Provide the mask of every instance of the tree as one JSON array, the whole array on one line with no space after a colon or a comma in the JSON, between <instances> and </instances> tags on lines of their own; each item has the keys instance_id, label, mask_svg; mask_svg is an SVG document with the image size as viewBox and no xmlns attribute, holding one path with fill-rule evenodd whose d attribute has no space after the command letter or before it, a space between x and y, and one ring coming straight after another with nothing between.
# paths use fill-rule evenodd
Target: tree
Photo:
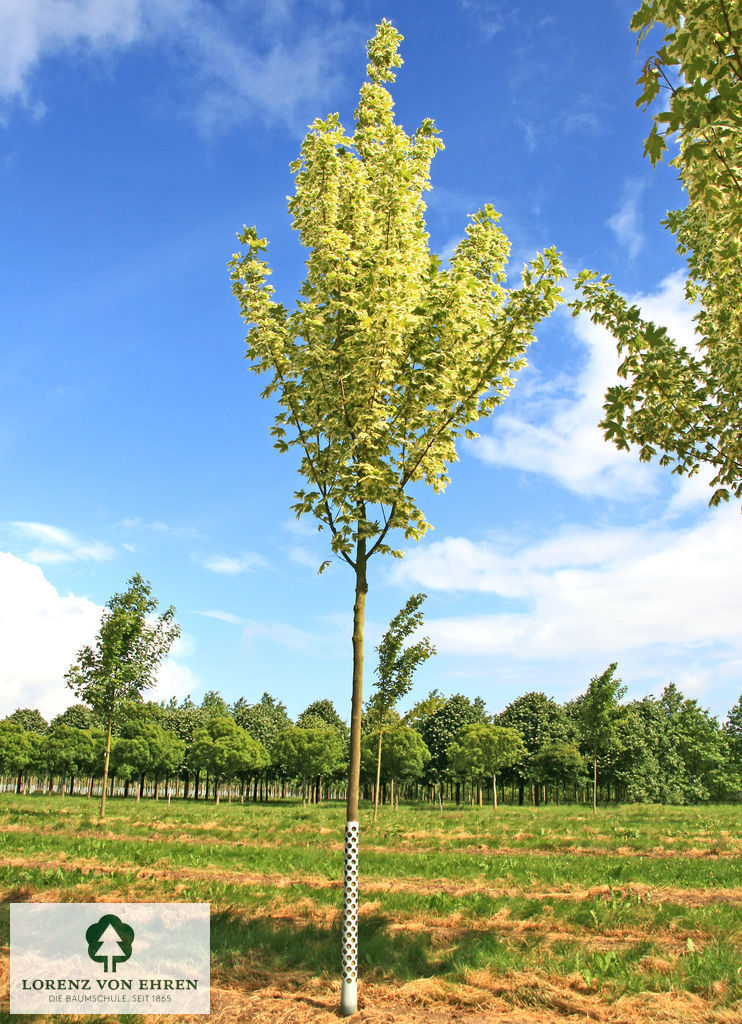
<instances>
[{"instance_id":1,"label":"tree","mask_svg":"<svg viewBox=\"0 0 742 1024\"><path fill-rule=\"evenodd\" d=\"M347 724L343 721L337 712L332 701L327 699L313 701L297 718L297 725L306 728L327 725L336 732L346 748L349 741L349 732Z\"/></svg>"},{"instance_id":2,"label":"tree","mask_svg":"<svg viewBox=\"0 0 742 1024\"><path fill-rule=\"evenodd\" d=\"M198 798L198 769L191 763L191 753L196 730L202 727L205 719L203 709L196 705L188 694L179 705L174 697L163 707L163 723L165 727L173 731L184 744L182 767L184 775L184 799L188 798L190 771L195 768L196 776L195 797Z\"/></svg>"},{"instance_id":3,"label":"tree","mask_svg":"<svg viewBox=\"0 0 742 1024\"><path fill-rule=\"evenodd\" d=\"M230 716L230 710L227 704L218 691L210 690L205 693L200 707L203 719L207 721L212 718L221 718Z\"/></svg>"},{"instance_id":4,"label":"tree","mask_svg":"<svg viewBox=\"0 0 742 1024\"><path fill-rule=\"evenodd\" d=\"M426 698L416 703L403 717L403 723L410 727L421 731L423 724L434 713L442 708L446 701L446 699L437 688L430 691Z\"/></svg>"},{"instance_id":5,"label":"tree","mask_svg":"<svg viewBox=\"0 0 742 1024\"><path fill-rule=\"evenodd\" d=\"M399 700L409 692L412 686L412 678L418 666L437 652L427 636L405 648L404 641L422 625L423 617L421 606L427 595L419 593L410 597L403 608L394 616L377 649L379 658L376 670L377 678L374 691L367 704L366 715L370 725L378 730L378 741L373 819L374 824L377 818L379 785L381 772L382 740L384 729L389 723L389 714Z\"/></svg>"},{"instance_id":6,"label":"tree","mask_svg":"<svg viewBox=\"0 0 742 1024\"><path fill-rule=\"evenodd\" d=\"M153 777L155 785L155 798L157 798L159 779L173 775L183 762L185 743L173 729L167 727L168 715L163 707L149 703L131 705L118 735L112 745L110 760L111 770L128 781L139 777L138 800L143 792L145 776Z\"/></svg>"},{"instance_id":7,"label":"tree","mask_svg":"<svg viewBox=\"0 0 742 1024\"><path fill-rule=\"evenodd\" d=\"M535 759L545 745L556 742L569 742L575 738L576 729L570 722L566 711L542 692L528 691L511 702L495 719L497 725L515 729L522 739L529 756L518 764L516 772L519 790L519 804L524 802L525 781L536 782L533 768L536 763Z\"/></svg>"},{"instance_id":8,"label":"tree","mask_svg":"<svg viewBox=\"0 0 742 1024\"><path fill-rule=\"evenodd\" d=\"M516 763L527 756L527 751L520 736L514 729L486 723L472 723L463 728L449 747L447 753L452 773L460 777L472 777L477 780L478 802L482 807L482 781L487 776L491 776L493 785L493 808L497 810L497 772Z\"/></svg>"},{"instance_id":9,"label":"tree","mask_svg":"<svg viewBox=\"0 0 742 1024\"><path fill-rule=\"evenodd\" d=\"M738 776L740 789L742 787L742 695L728 713L724 726L724 731L727 737L732 765Z\"/></svg>"},{"instance_id":10,"label":"tree","mask_svg":"<svg viewBox=\"0 0 742 1024\"><path fill-rule=\"evenodd\" d=\"M292 724L284 704L276 700L265 691L259 702L250 706L244 698L240 698L235 704L233 710L235 721L253 737L261 742L269 753L271 760L268 770L273 769L276 764L274 754L275 743L282 730ZM254 784L253 799L257 801L257 778Z\"/></svg>"},{"instance_id":11,"label":"tree","mask_svg":"<svg viewBox=\"0 0 742 1024\"><path fill-rule=\"evenodd\" d=\"M215 802L219 804L219 786L222 779L231 782L236 777L249 775L264 768L269 762L269 756L262 743L247 734L230 716L212 717L203 729L196 730L191 757L194 764L207 769L214 780ZM228 797L231 801L231 786Z\"/></svg>"},{"instance_id":12,"label":"tree","mask_svg":"<svg viewBox=\"0 0 742 1024\"><path fill-rule=\"evenodd\" d=\"M538 781L552 783L556 789L556 801L559 805L559 787L569 781L575 782L582 774L584 766L582 757L575 743L562 740L549 740L530 758L530 769Z\"/></svg>"},{"instance_id":13,"label":"tree","mask_svg":"<svg viewBox=\"0 0 742 1024\"><path fill-rule=\"evenodd\" d=\"M398 723L382 730L376 730L365 734L362 743L362 772L367 780L375 779L377 796L382 777L392 783L390 796L392 805L396 811L398 804L400 783L409 783L419 780L431 756L419 732L409 727ZM383 752L383 777L380 770L382 761L379 752Z\"/></svg>"},{"instance_id":14,"label":"tree","mask_svg":"<svg viewBox=\"0 0 742 1024\"><path fill-rule=\"evenodd\" d=\"M641 318L640 311L617 294L609 278L585 271L577 279L579 297L571 306L575 313L585 310L616 337L623 360L618 373L628 382L608 389L601 426L607 438L622 449L638 444L640 459L648 461L661 451L660 465L674 465L673 472L693 474L704 464L713 470L711 505L742 495L742 275L740 271L740 240L742 236L742 7L731 0L645 0L630 22L641 42L655 25L665 28L664 44L648 62L638 83L643 87L637 105L650 106L663 88L669 96L669 107L656 114L644 149L654 166L665 154L668 137L675 136L680 148L672 161L689 199L686 208L669 213L663 225L675 235L678 252L687 258L686 297L700 306L695 318L699 349L694 354L676 344L663 328Z\"/></svg>"},{"instance_id":15,"label":"tree","mask_svg":"<svg viewBox=\"0 0 742 1024\"><path fill-rule=\"evenodd\" d=\"M28 733L20 723L0 720L0 773L17 775L16 791L20 793L21 789L22 774L32 761L34 754L34 744L32 740L32 734Z\"/></svg>"},{"instance_id":16,"label":"tree","mask_svg":"<svg viewBox=\"0 0 742 1024\"><path fill-rule=\"evenodd\" d=\"M101 767L103 751L100 741L100 732L96 735L91 731L60 723L53 726L45 738L44 747L44 763L51 774L59 773L62 777L62 791L64 795L65 778L70 775L69 794L73 795L75 775L85 775L96 776Z\"/></svg>"},{"instance_id":17,"label":"tree","mask_svg":"<svg viewBox=\"0 0 742 1024\"><path fill-rule=\"evenodd\" d=\"M302 805L306 804L307 779L335 774L346 764L345 746L337 729L321 720L318 724L289 726L279 735L274 748L274 759L282 764L289 775L302 780Z\"/></svg>"},{"instance_id":18,"label":"tree","mask_svg":"<svg viewBox=\"0 0 742 1024\"><path fill-rule=\"evenodd\" d=\"M456 694L449 697L440 708L423 720L420 726L421 735L431 754L431 759L428 765L428 773L431 781L441 783L450 766L449 748L461 731L466 725L487 723L489 719L483 701L478 697L473 701L461 694ZM456 787L456 799L458 803L460 791L458 781Z\"/></svg>"},{"instance_id":19,"label":"tree","mask_svg":"<svg viewBox=\"0 0 742 1024\"><path fill-rule=\"evenodd\" d=\"M43 735L48 732L49 725L37 709L27 708L24 708L15 710L3 720L21 725L28 732Z\"/></svg>"},{"instance_id":20,"label":"tree","mask_svg":"<svg viewBox=\"0 0 742 1024\"><path fill-rule=\"evenodd\" d=\"M155 671L180 633L180 627L174 622L175 609L171 606L152 622L158 603L151 595L151 584L136 573L129 581L126 592L114 594L107 603L95 643L95 649L85 646L79 651L77 661L66 674L67 684L83 702L89 706L107 731L100 813L101 820L105 817L105 804L112 730L126 702L141 699L142 691L153 685Z\"/></svg>"},{"instance_id":21,"label":"tree","mask_svg":"<svg viewBox=\"0 0 742 1024\"><path fill-rule=\"evenodd\" d=\"M597 773L598 759L607 753L615 742L618 711L618 702L627 689L621 685L621 680L613 677L618 665L614 662L600 675L592 678L585 694L579 699L578 710L584 744L593 762L593 811L597 813Z\"/></svg>"},{"instance_id":22,"label":"tree","mask_svg":"<svg viewBox=\"0 0 742 1024\"><path fill-rule=\"evenodd\" d=\"M274 301L263 254L268 245L252 227L237 235L244 250L230 260L234 293L249 326L247 354L255 372L271 375L262 396L277 395L280 408L272 432L280 452L298 447L307 487L296 492L296 515L311 514L331 533L331 551L350 566L355 576L351 734L346 833L357 836L363 673L363 635L369 559L376 553L401 554L388 543L396 530L409 540L421 538L430 526L407 485L423 482L442 492L448 481L447 466L456 459L456 438L471 435L470 423L491 413L509 392L537 323L561 300L562 265L554 249L538 256L524 269L522 287L507 291L503 282L509 244L497 225L498 215L489 204L475 214L447 269L428 250L422 193L429 188L430 161L442 146L432 119L425 119L412 137L394 122L392 98L383 83L394 81L401 35L385 20L368 46L368 81L362 86L353 135L347 136L336 114L314 122L291 169L296 175L296 192L287 205L307 256L307 274L294 312ZM356 1010L356 953L343 978L342 1013ZM347 920L356 916L357 886L346 891Z\"/></svg>"},{"instance_id":23,"label":"tree","mask_svg":"<svg viewBox=\"0 0 742 1024\"><path fill-rule=\"evenodd\" d=\"M93 713L90 708L81 703L76 703L67 708L66 710L53 718L50 723L50 730L59 725L65 725L80 729L90 729L95 725Z\"/></svg>"},{"instance_id":24,"label":"tree","mask_svg":"<svg viewBox=\"0 0 742 1024\"><path fill-rule=\"evenodd\" d=\"M270 751L280 732L291 723L284 704L276 700L268 693L264 692L259 702L250 706L242 697L234 704L234 717L236 722L254 738L259 740Z\"/></svg>"}]
</instances>

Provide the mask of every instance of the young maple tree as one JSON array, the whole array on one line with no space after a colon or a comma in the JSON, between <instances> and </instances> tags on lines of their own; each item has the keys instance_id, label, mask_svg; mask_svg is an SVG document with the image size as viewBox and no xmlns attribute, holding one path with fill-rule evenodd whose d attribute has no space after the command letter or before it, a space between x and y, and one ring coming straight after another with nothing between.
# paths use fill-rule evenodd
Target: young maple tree
<instances>
[{"instance_id":1,"label":"young maple tree","mask_svg":"<svg viewBox=\"0 0 742 1024\"><path fill-rule=\"evenodd\" d=\"M86 644L78 653L77 661L66 673L67 684L84 703L90 707L106 731L106 740L100 818L105 818L105 804L113 726L130 700L141 700L142 691L154 684L154 672L180 634L180 628L174 620L176 610L171 606L157 618L152 619L159 603L151 594L151 584L137 573L129 581L129 588L123 593L114 594L106 604L94 649Z\"/></svg>"},{"instance_id":2,"label":"young maple tree","mask_svg":"<svg viewBox=\"0 0 742 1024\"><path fill-rule=\"evenodd\" d=\"M295 194L287 203L301 243L307 251L307 274L293 311L274 301L263 254L268 246L253 227L237 235L244 249L230 260L233 290L250 329L246 340L253 371L270 375L262 397L276 395L280 408L272 431L278 451L300 449L300 471L309 485L296 492L296 515L311 514L331 533L331 551L350 566L355 576L351 733L347 809L347 822L357 822L361 732L364 622L368 561L374 554L403 554L390 543L394 530L408 540L421 538L430 526L408 487L421 481L442 492L460 435L475 437L469 424L492 413L508 394L537 324L562 300L559 282L565 274L556 250L549 249L523 268L521 286L508 291L504 284L509 242L498 226L499 216L490 204L474 214L447 267L429 251L424 214L432 158L443 147L433 121L426 118L411 137L394 121L392 99L386 87L402 62L397 50L402 36L385 20L368 46L368 80L361 88L353 135L346 134L336 113L313 123L294 164ZM355 1010L355 967L350 968L341 1008L345 1014ZM346 887L346 905L355 906L358 896Z\"/></svg>"},{"instance_id":3,"label":"young maple tree","mask_svg":"<svg viewBox=\"0 0 742 1024\"><path fill-rule=\"evenodd\" d=\"M404 641L422 625L423 617L421 606L427 595L419 593L411 596L401 610L394 616L377 649L379 656L376 672L377 681L366 708L366 719L378 732L378 745L376 761L376 779L374 793L373 823L377 821L382 755L382 744L384 732L391 724L391 713L396 703L411 690L413 674L419 665L437 652L427 636L405 648Z\"/></svg>"}]
</instances>

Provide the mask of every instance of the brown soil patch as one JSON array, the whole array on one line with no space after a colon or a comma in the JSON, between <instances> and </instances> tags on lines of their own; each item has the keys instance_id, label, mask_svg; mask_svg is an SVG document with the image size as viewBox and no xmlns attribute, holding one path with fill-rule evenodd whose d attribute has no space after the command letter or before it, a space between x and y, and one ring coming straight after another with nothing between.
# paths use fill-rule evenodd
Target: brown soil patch
<instances>
[{"instance_id":1,"label":"brown soil patch","mask_svg":"<svg viewBox=\"0 0 742 1024\"><path fill-rule=\"evenodd\" d=\"M359 983L359 1010L349 1021L361 1024L591 1024L739 1024L741 1008L716 1009L695 996L677 993L646 993L639 997L624 997L611 1004L587 988L580 978L555 979L538 972L510 972L498 977L485 971L469 972L464 983L454 986L435 979L422 979L398 986ZM339 1024L339 981L289 971L278 979L267 972L235 971L230 979L212 975L210 1024ZM9 1005L9 952L7 947L0 949L0 1009L7 1012ZM169 1024L200 1024L205 1018L193 1015L167 1015ZM64 1018L72 1024L87 1024L88 1016L70 1015ZM162 1015L144 1015L144 1024L162 1024ZM26 1018L42 1023L46 1017Z\"/></svg>"}]
</instances>

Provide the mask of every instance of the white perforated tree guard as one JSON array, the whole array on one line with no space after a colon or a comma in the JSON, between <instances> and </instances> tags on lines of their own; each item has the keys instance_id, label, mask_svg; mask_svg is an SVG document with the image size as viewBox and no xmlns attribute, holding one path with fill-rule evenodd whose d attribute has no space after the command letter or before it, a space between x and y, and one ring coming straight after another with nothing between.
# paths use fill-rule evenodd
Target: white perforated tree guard
<instances>
[{"instance_id":1,"label":"white perforated tree guard","mask_svg":"<svg viewBox=\"0 0 742 1024\"><path fill-rule=\"evenodd\" d=\"M357 1006L358 927L358 876L359 854L359 823L355 821L347 821L345 828L344 890L342 924L342 967L341 1014L348 1016L356 1012Z\"/></svg>"}]
</instances>

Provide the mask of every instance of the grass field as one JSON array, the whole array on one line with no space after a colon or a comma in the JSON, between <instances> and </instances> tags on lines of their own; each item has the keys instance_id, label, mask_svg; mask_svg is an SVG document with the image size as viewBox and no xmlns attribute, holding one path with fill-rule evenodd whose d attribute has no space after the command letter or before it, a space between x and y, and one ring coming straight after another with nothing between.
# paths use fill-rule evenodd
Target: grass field
<instances>
[{"instance_id":1,"label":"grass field","mask_svg":"<svg viewBox=\"0 0 742 1024\"><path fill-rule=\"evenodd\" d=\"M592 810L581 807L439 809L421 807L384 810L375 829L366 808L361 812L360 1021L498 1022L605 1021L629 1024L742 1021L742 806L686 808L637 806ZM208 901L212 908L212 1018L220 1023L337 1021L344 806L258 805L109 801L105 823L97 822L97 804L82 798L0 795L0 883L4 984L2 1019L24 1020L7 1014L9 902L22 901Z\"/></svg>"}]
</instances>

